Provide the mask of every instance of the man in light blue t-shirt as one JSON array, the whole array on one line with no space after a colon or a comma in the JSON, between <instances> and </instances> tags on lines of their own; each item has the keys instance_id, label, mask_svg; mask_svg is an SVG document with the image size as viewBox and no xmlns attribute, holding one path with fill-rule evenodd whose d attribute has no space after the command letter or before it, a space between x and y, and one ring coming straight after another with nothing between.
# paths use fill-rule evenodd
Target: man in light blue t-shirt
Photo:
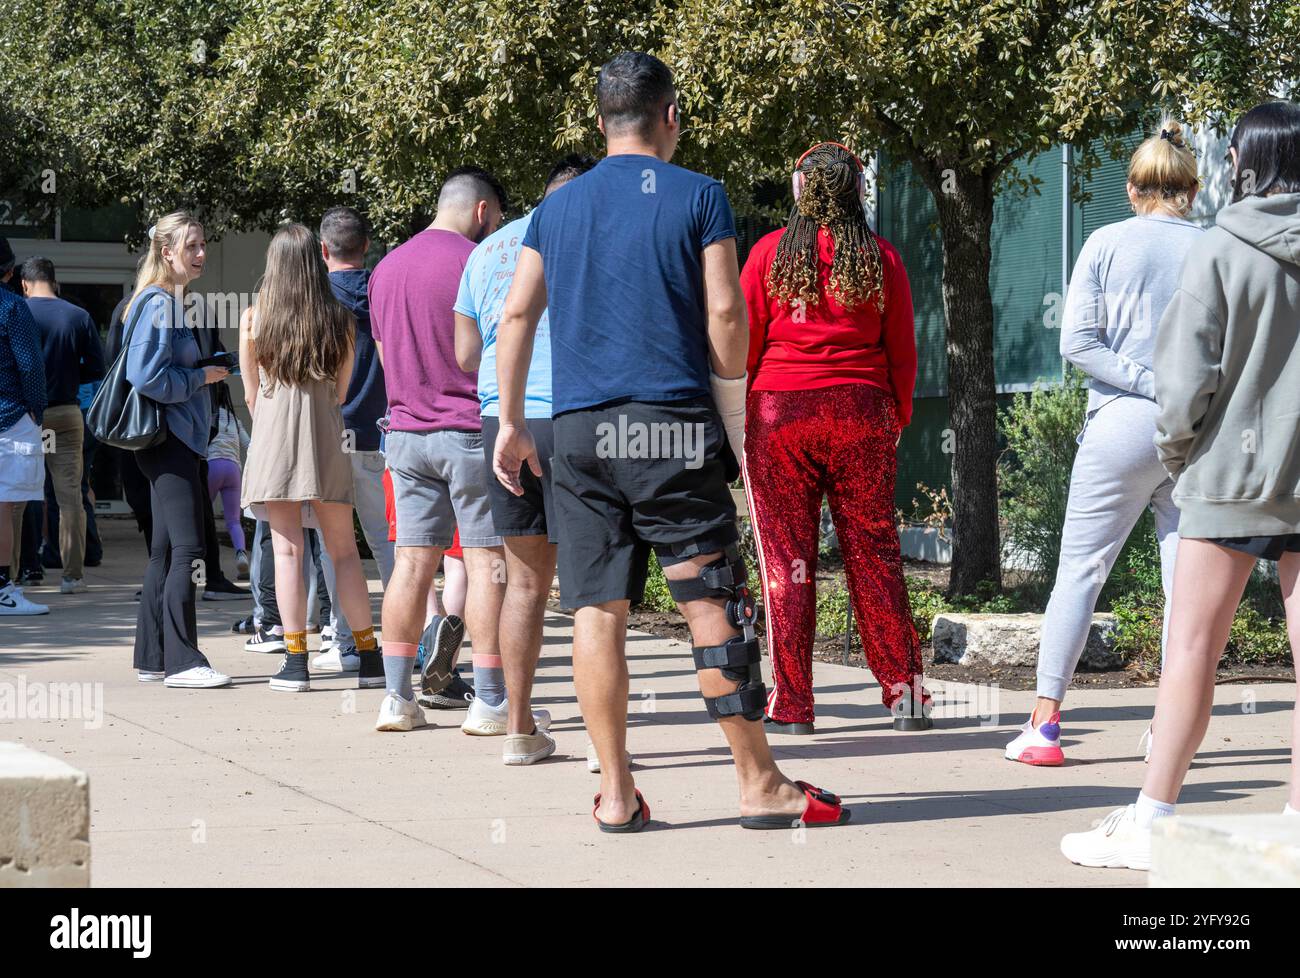
<instances>
[{"instance_id":1,"label":"man in light blue t-shirt","mask_svg":"<svg viewBox=\"0 0 1300 978\"><path fill-rule=\"evenodd\" d=\"M502 756L506 765L531 764L555 753L555 741L535 723L530 704L534 674L540 653L545 609L557 559L556 523L553 510L550 463L553 454L551 350L547 317L543 311L535 335L524 395L524 420L538 447L542 474L523 473L523 495L514 496L489 474L488 493L496 533L503 538L507 571L507 585L499 622L500 668L481 668L475 663L475 698L469 710L507 730ZM484 457L489 473L500 427L496 362L497 329L532 212L485 238L467 258L454 308L456 357L462 370L478 373L477 388L481 406ZM559 161L552 169L545 186L545 196L597 165L594 158L573 154Z\"/></svg>"}]
</instances>

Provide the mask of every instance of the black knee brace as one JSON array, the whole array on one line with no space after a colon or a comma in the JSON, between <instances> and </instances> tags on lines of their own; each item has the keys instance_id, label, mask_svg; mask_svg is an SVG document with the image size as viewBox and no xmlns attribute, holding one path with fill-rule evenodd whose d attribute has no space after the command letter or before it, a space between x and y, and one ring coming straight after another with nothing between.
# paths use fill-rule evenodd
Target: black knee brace
<instances>
[{"instance_id":1,"label":"black knee brace","mask_svg":"<svg viewBox=\"0 0 1300 978\"><path fill-rule=\"evenodd\" d=\"M697 579L668 580L671 597L679 603L704 598L725 598L728 620L743 631L742 635L731 638L723 645L692 648L696 669L718 668L726 678L739 683L736 692L717 697L704 697L706 708L712 719L738 715L752 721L762 719L766 703L766 691L761 672L761 653L754 629L755 602L747 586L746 566L735 544L726 547L722 557L701 569Z\"/></svg>"}]
</instances>

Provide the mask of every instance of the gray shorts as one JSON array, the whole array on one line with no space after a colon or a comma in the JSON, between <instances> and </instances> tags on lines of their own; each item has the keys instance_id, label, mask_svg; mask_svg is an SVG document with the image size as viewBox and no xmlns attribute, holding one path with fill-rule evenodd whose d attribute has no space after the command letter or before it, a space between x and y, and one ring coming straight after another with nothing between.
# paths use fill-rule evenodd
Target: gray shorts
<instances>
[{"instance_id":1,"label":"gray shorts","mask_svg":"<svg viewBox=\"0 0 1300 978\"><path fill-rule=\"evenodd\" d=\"M385 440L386 463L392 477L396 520L396 547L449 547L458 528L463 547L495 547L503 544L494 527L488 496L488 480L493 477L484 462L482 433L447 430L422 432L390 431Z\"/></svg>"}]
</instances>

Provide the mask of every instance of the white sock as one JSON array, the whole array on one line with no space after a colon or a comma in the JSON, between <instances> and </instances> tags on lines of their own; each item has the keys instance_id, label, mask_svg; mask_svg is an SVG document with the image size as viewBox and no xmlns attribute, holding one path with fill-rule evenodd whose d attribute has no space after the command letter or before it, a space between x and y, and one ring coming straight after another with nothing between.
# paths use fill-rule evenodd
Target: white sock
<instances>
[{"instance_id":1,"label":"white sock","mask_svg":"<svg viewBox=\"0 0 1300 978\"><path fill-rule=\"evenodd\" d=\"M1284 806L1283 815L1300 815L1300 811L1293 807L1288 803Z\"/></svg>"},{"instance_id":2,"label":"white sock","mask_svg":"<svg viewBox=\"0 0 1300 978\"><path fill-rule=\"evenodd\" d=\"M1140 792L1136 802L1136 822L1140 828L1150 828L1153 821L1158 818L1172 816L1175 810L1175 806L1151 798Z\"/></svg>"}]
</instances>

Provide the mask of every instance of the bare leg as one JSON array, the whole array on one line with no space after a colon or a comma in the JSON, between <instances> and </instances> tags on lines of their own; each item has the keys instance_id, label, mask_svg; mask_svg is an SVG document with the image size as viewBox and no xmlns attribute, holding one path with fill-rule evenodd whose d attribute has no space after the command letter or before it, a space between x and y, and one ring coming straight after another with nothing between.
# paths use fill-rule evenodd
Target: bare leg
<instances>
[{"instance_id":1,"label":"bare leg","mask_svg":"<svg viewBox=\"0 0 1300 978\"><path fill-rule=\"evenodd\" d=\"M625 653L628 601L622 600L579 608L575 614L573 648L574 683L585 725L600 761L600 804L596 816L611 825L627 822L636 810L635 784L626 764L626 729L629 682Z\"/></svg>"},{"instance_id":2,"label":"bare leg","mask_svg":"<svg viewBox=\"0 0 1300 978\"><path fill-rule=\"evenodd\" d=\"M531 694L542 641L545 609L555 570L557 551L556 545L549 543L545 535L505 537L505 556L507 572L507 585L500 616L499 642L509 705L507 733L531 733L534 728L531 710Z\"/></svg>"},{"instance_id":3,"label":"bare leg","mask_svg":"<svg viewBox=\"0 0 1300 978\"><path fill-rule=\"evenodd\" d=\"M285 633L303 632L306 628L306 608L307 596L302 571L304 542L301 521L301 502L266 502L266 507L274 554L276 599Z\"/></svg>"},{"instance_id":4,"label":"bare leg","mask_svg":"<svg viewBox=\"0 0 1300 978\"><path fill-rule=\"evenodd\" d=\"M344 503L331 503L315 501L313 507L320 526L324 544L334 568L336 595L352 631L365 630L373 625L367 584L356 544L352 506Z\"/></svg>"},{"instance_id":5,"label":"bare leg","mask_svg":"<svg viewBox=\"0 0 1300 978\"><path fill-rule=\"evenodd\" d=\"M501 609L505 593L506 579L504 555L501 547L482 548L478 547L463 547L464 565L468 580L464 603L464 618L468 635L472 643L472 655L476 659L480 656L491 657L494 665L500 656L499 633ZM449 595L444 589L443 603L449 614L456 614ZM444 572L445 576L454 560L444 560Z\"/></svg>"},{"instance_id":6,"label":"bare leg","mask_svg":"<svg viewBox=\"0 0 1300 978\"><path fill-rule=\"evenodd\" d=\"M1300 553L1291 552L1284 555L1278 562L1278 571L1286 610L1288 634L1296 670L1300 675ZM1300 707L1293 711L1292 775L1289 802L1293 809L1300 810Z\"/></svg>"},{"instance_id":7,"label":"bare leg","mask_svg":"<svg viewBox=\"0 0 1300 978\"><path fill-rule=\"evenodd\" d=\"M442 602L446 614L464 618L468 591L468 577L465 561L455 557L444 557L443 565L444 579Z\"/></svg>"},{"instance_id":8,"label":"bare leg","mask_svg":"<svg viewBox=\"0 0 1300 978\"><path fill-rule=\"evenodd\" d=\"M806 806L805 796L776 766L760 720L749 721L738 715L718 720L731 748L740 788L740 810L742 815L789 814L793 820L802 815ZM719 646L740 633L727 617L724 600L705 598L677 604L690 627L693 644L697 646ZM735 692L739 684L723 675L720 669L709 668L697 671L701 695L711 698ZM670 580L695 579L702 568L723 556L716 552L697 556L665 568L665 577ZM623 767L621 754L608 758L601 755L602 771L606 771L617 756L617 767ZM620 821L632 816L629 811Z\"/></svg>"},{"instance_id":9,"label":"bare leg","mask_svg":"<svg viewBox=\"0 0 1300 978\"><path fill-rule=\"evenodd\" d=\"M384 643L398 643L418 645L425 621L424 615L427 599L441 550L435 547L398 546L395 550L395 567L388 587L384 592L381 618Z\"/></svg>"},{"instance_id":10,"label":"bare leg","mask_svg":"<svg viewBox=\"0 0 1300 978\"><path fill-rule=\"evenodd\" d=\"M1150 798L1170 804L1175 803L1190 764L1206 732L1211 714L1215 676L1243 590L1256 561L1253 557L1197 538L1180 539L1174 575L1173 600L1170 616L1168 653L1159 686L1153 726L1160 731L1154 742L1142 791Z\"/></svg>"}]
</instances>

